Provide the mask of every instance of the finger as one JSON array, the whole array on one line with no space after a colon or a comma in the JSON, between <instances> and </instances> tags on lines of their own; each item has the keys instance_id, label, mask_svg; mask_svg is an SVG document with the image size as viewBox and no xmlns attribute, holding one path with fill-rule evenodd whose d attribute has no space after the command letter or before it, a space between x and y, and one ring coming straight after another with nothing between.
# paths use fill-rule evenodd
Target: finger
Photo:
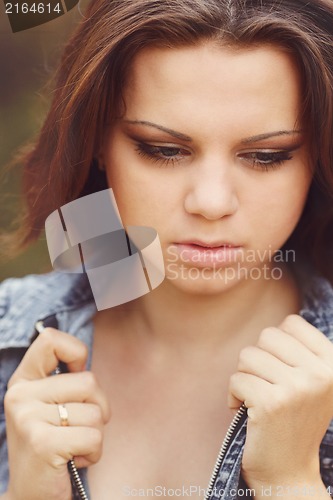
<instances>
[{"instance_id":1,"label":"finger","mask_svg":"<svg viewBox=\"0 0 333 500\"><path fill-rule=\"evenodd\" d=\"M273 385L266 381L253 375L238 372L230 376L228 400L228 404L231 409L240 407L239 402L244 402L245 406L249 409L267 400L267 395L272 390Z\"/></svg>"},{"instance_id":2,"label":"finger","mask_svg":"<svg viewBox=\"0 0 333 500\"><path fill-rule=\"evenodd\" d=\"M60 427L54 437L54 446L59 446L59 454L61 444L69 448L71 452L66 456L70 459L76 456L84 457L89 464L94 464L102 457L103 433L100 429L89 427Z\"/></svg>"},{"instance_id":3,"label":"finger","mask_svg":"<svg viewBox=\"0 0 333 500\"><path fill-rule=\"evenodd\" d=\"M101 428L106 422L101 408L98 404L84 403L67 403L64 405L68 416L68 426L73 427L92 427ZM62 426L61 418L57 404L46 404L43 409L46 422L54 426Z\"/></svg>"},{"instance_id":4,"label":"finger","mask_svg":"<svg viewBox=\"0 0 333 500\"><path fill-rule=\"evenodd\" d=\"M244 402L240 400L230 393L228 393L227 403L229 408L232 410L233 410L234 414L236 414L238 410L239 410L243 403Z\"/></svg>"},{"instance_id":5,"label":"finger","mask_svg":"<svg viewBox=\"0 0 333 500\"><path fill-rule=\"evenodd\" d=\"M329 339L325 335L299 315L290 315L285 318L285 320L281 323L280 328L307 347L311 351L332 365L333 348Z\"/></svg>"},{"instance_id":6,"label":"finger","mask_svg":"<svg viewBox=\"0 0 333 500\"><path fill-rule=\"evenodd\" d=\"M69 371L75 372L84 369L88 354L86 345L82 342L74 337L64 332L51 328L45 328L29 348L17 369L10 380L9 386L19 380L33 380L47 377L57 366L60 360L67 364Z\"/></svg>"},{"instance_id":7,"label":"finger","mask_svg":"<svg viewBox=\"0 0 333 500\"><path fill-rule=\"evenodd\" d=\"M106 397L99 385L93 373L87 372L72 373L62 374L29 382L29 391L25 388L26 384L17 384L12 387L8 393L12 402L18 401L22 403L25 401L39 401L53 405L59 404L76 403L90 403L99 406L101 409L104 423L108 421L110 417L110 408Z\"/></svg>"},{"instance_id":8,"label":"finger","mask_svg":"<svg viewBox=\"0 0 333 500\"><path fill-rule=\"evenodd\" d=\"M52 433L49 425L45 423L44 425L35 426L34 432L31 436L31 447L37 455L51 465L57 468L62 467L76 456L84 457L90 464L97 462L101 456L102 451L103 435L102 430L91 427L52 427ZM47 446L44 447L46 434L47 436Z\"/></svg>"},{"instance_id":9,"label":"finger","mask_svg":"<svg viewBox=\"0 0 333 500\"><path fill-rule=\"evenodd\" d=\"M265 328L261 333L258 340L257 347L271 354L286 364L292 367L306 366L310 366L317 361L317 356L306 346L295 337L278 328L271 327L269 328Z\"/></svg>"},{"instance_id":10,"label":"finger","mask_svg":"<svg viewBox=\"0 0 333 500\"><path fill-rule=\"evenodd\" d=\"M250 374L260 378L272 384L287 384L293 373L293 368L270 353L258 347L249 346L241 350L239 358L238 367L239 372Z\"/></svg>"}]
</instances>

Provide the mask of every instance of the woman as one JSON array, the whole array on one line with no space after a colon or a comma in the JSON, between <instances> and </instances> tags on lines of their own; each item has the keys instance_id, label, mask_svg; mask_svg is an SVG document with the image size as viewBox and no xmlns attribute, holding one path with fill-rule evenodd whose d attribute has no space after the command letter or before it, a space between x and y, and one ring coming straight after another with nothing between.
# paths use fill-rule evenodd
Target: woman
<instances>
[{"instance_id":1,"label":"woman","mask_svg":"<svg viewBox=\"0 0 333 500\"><path fill-rule=\"evenodd\" d=\"M333 298L331 283L333 165L332 161L333 97L333 5L331 1L143 0L112 1L94 0L66 49L59 71L52 106L36 145L25 160L24 181L27 210L21 236L22 244L37 238L49 214L70 201L108 187L113 190L123 224L153 227L159 235L167 277L153 292L119 306L97 311L85 276L57 273L7 281L2 285L1 358L3 394L8 381L5 403L7 435L2 426L1 483L4 499L53 499L86 498L71 481L67 466L81 469L84 489L98 500L168 496L217 499L254 498L329 498L333 477L333 429L329 427L333 414ZM38 320L57 328L46 328L30 347ZM214 469L217 454L235 412L239 409ZM60 362L67 364L69 372L49 377Z\"/></svg>"}]
</instances>

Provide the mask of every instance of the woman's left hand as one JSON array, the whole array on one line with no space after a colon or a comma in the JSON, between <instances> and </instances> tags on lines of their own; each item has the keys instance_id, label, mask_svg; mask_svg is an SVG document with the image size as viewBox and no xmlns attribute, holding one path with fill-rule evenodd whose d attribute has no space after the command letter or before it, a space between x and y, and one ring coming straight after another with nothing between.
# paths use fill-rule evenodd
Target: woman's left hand
<instances>
[{"instance_id":1,"label":"woman's left hand","mask_svg":"<svg viewBox=\"0 0 333 500\"><path fill-rule=\"evenodd\" d=\"M247 347L240 352L238 370L230 379L229 406L237 409L243 401L248 409L248 421L247 434L242 464L242 474L249 487L269 487L282 488L288 485L323 485L320 479L319 462L319 446L333 416L333 345L322 333L298 315L289 315L279 327L266 328L261 332L257 345Z\"/></svg>"}]
</instances>

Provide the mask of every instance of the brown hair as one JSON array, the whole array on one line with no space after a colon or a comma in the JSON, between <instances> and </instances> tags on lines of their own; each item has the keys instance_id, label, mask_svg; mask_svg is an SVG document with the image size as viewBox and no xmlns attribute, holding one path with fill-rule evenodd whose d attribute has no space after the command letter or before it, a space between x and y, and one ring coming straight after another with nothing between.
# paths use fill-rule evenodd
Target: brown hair
<instances>
[{"instance_id":1,"label":"brown hair","mask_svg":"<svg viewBox=\"0 0 333 500\"><path fill-rule=\"evenodd\" d=\"M97 167L95 158L107 122L117 115L121 101L121 92L131 60L141 48L151 45L174 47L197 43L201 40L214 40L223 44L243 46L261 43L273 43L285 48L295 55L304 83L302 119L306 119L309 134L315 174L303 215L287 246L297 249L316 270L333 281L333 270L329 259L332 255L333 211L333 6L332 0L228 0L92 0L85 15L66 47L56 75L54 97L45 123L31 152L24 155L23 188L26 210L19 234L21 247L37 239L43 228L46 218L54 210L76 198L107 187L105 176Z\"/></svg>"}]
</instances>

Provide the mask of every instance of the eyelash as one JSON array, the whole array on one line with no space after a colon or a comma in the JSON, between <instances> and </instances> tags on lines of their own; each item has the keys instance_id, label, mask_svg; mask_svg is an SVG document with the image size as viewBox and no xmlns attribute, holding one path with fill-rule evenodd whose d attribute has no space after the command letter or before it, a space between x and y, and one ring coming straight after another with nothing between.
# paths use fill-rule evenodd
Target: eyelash
<instances>
[{"instance_id":1,"label":"eyelash","mask_svg":"<svg viewBox=\"0 0 333 500\"><path fill-rule=\"evenodd\" d=\"M164 146L155 146L145 143L137 143L137 151L139 155L156 163L161 164L158 166L167 166L171 165L173 166L179 161L185 156L187 156L186 154L182 156L182 158L170 157L164 157L158 156L167 150L176 152L185 151L180 148Z\"/></svg>"},{"instance_id":2,"label":"eyelash","mask_svg":"<svg viewBox=\"0 0 333 500\"><path fill-rule=\"evenodd\" d=\"M191 154L179 147L167 146L156 146L141 142L137 144L136 149L139 155L155 163L158 163L160 167L173 166L185 157ZM252 164L252 168L258 170L262 170L267 172L281 167L283 163L292 159L291 150L279 150L277 151L263 151L243 153L239 156ZM166 157L160 156L169 151L175 152L175 156ZM182 150L184 154L178 156Z\"/></svg>"},{"instance_id":3,"label":"eyelash","mask_svg":"<svg viewBox=\"0 0 333 500\"><path fill-rule=\"evenodd\" d=\"M253 168L266 171L274 170L282 166L283 163L292 159L291 151L285 150L281 150L279 151L263 152L245 153L243 154L243 158L245 154L250 155L250 159L248 159L252 164Z\"/></svg>"}]
</instances>

